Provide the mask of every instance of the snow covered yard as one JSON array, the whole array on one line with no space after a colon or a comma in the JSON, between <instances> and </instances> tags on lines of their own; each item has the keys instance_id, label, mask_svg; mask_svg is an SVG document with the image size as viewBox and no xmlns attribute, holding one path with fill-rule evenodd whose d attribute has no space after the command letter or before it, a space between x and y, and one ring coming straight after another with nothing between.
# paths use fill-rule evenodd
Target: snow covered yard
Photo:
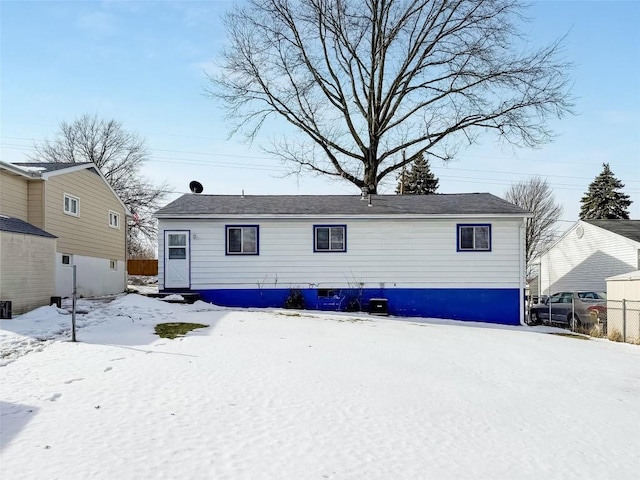
<instances>
[{"instance_id":1,"label":"snow covered yard","mask_svg":"<svg viewBox=\"0 0 640 480\"><path fill-rule=\"evenodd\" d=\"M1 434L0 475L7 479L465 479L636 479L640 456L640 347L601 340L584 340L544 334L557 329L501 326L442 321L372 317L366 315L222 309L199 301L192 305L171 304L130 294L107 304L92 305L79 319L78 344L64 340L71 319L49 306L1 324L0 339L5 366L0 367ZM154 325L163 322L196 322L210 325L175 340L157 338Z\"/></svg>"}]
</instances>

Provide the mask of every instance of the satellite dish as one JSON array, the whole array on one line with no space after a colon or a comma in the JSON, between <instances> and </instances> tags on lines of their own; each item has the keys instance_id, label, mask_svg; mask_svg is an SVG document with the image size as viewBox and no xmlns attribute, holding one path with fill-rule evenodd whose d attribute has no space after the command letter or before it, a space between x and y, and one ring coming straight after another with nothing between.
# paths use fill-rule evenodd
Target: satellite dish
<instances>
[{"instance_id":1,"label":"satellite dish","mask_svg":"<svg viewBox=\"0 0 640 480\"><path fill-rule=\"evenodd\" d=\"M194 180L190 182L189 186L190 190L192 193L199 194L203 192L203 185L199 182Z\"/></svg>"}]
</instances>

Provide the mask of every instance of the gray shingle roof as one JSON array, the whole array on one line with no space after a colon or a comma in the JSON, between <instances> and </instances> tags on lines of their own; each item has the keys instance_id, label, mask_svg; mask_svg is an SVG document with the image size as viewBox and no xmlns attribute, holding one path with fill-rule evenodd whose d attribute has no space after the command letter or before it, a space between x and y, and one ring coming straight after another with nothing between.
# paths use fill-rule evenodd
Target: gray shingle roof
<instances>
[{"instance_id":1,"label":"gray shingle roof","mask_svg":"<svg viewBox=\"0 0 640 480\"><path fill-rule=\"evenodd\" d=\"M588 223L617 234L638 242L640 242L640 220L607 219L600 220L583 220Z\"/></svg>"},{"instance_id":2,"label":"gray shingle roof","mask_svg":"<svg viewBox=\"0 0 640 480\"><path fill-rule=\"evenodd\" d=\"M495 214L524 215L526 211L498 197L488 193L468 193L462 194L408 195L371 195L371 206L359 195L295 195L241 196L186 194L156 212L156 216L165 218L175 216L240 215L297 215L301 214L322 215L451 215Z\"/></svg>"},{"instance_id":3,"label":"gray shingle roof","mask_svg":"<svg viewBox=\"0 0 640 480\"><path fill-rule=\"evenodd\" d=\"M0 215L0 231L25 234L50 238L57 238L57 237L29 223L14 217L11 217Z\"/></svg>"},{"instance_id":4,"label":"gray shingle roof","mask_svg":"<svg viewBox=\"0 0 640 480\"><path fill-rule=\"evenodd\" d=\"M39 162L22 162L18 163L12 163L19 167L25 167L42 168L41 172L44 173L68 168L80 165L86 165L92 162L72 163L61 163Z\"/></svg>"}]
</instances>

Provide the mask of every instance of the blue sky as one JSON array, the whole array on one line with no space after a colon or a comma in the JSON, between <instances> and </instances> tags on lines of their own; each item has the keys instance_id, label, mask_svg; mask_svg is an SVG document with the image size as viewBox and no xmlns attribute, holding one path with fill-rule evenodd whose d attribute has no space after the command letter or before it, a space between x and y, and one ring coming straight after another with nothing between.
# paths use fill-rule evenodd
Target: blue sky
<instances>
[{"instance_id":1,"label":"blue sky","mask_svg":"<svg viewBox=\"0 0 640 480\"><path fill-rule=\"evenodd\" d=\"M188 183L195 178L205 185L205 193L246 194L359 194L353 184L314 176L285 176L288 169L260 149L266 135L249 146L237 138L229 139L221 106L203 94L207 84L204 71L210 68L226 38L219 17L233 2L213 1L140 2L94 1L0 1L1 40L0 159L7 162L24 161L35 141L53 137L61 121L70 121L86 112L122 122L125 128L145 137L152 156L142 172L157 182L166 181L179 193L188 191ZM564 57L577 65L572 72L577 115L551 123L560 136L552 143L535 150L501 148L492 136L481 137L481 143L460 152L457 159L445 165L433 162L432 169L440 179L440 193L489 192L502 196L511 184L536 174L547 178L558 202L564 206L564 228L577 219L581 197L606 161L633 201L630 217L640 219L640 1L545 1L534 3L528 13L532 20L527 25L532 45L543 45L569 32ZM396 182L392 179L381 187L380 193L393 193ZM288 128L275 122L269 126L275 131Z\"/></svg>"}]
</instances>

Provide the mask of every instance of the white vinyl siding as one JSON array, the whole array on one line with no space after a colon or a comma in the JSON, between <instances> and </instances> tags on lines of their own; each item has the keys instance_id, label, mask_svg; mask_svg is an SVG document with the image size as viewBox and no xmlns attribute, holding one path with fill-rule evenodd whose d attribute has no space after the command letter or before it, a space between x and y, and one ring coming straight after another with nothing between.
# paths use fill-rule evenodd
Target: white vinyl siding
<instances>
[{"instance_id":1,"label":"white vinyl siding","mask_svg":"<svg viewBox=\"0 0 640 480\"><path fill-rule=\"evenodd\" d=\"M561 291L587 290L600 291L606 291L606 278L636 270L638 266L638 251L640 247L640 243L613 233L585 222L578 222L546 253L539 258L540 269L539 280L542 294L551 294ZM583 232L580 237L577 231L578 227L583 227Z\"/></svg>"},{"instance_id":2,"label":"white vinyl siding","mask_svg":"<svg viewBox=\"0 0 640 480\"><path fill-rule=\"evenodd\" d=\"M260 226L260 255L251 257L240 255L226 255L225 225L236 223L231 218L216 220L159 220L159 230L190 230L192 234L191 249L191 289L224 288L286 288L290 286L326 288L366 287L373 288L520 288L520 242L519 235L520 219L496 219L484 218L467 221L448 219L397 219L311 219L271 220L250 218L242 220ZM472 258L457 251L457 226L461 223L491 224L492 240L492 251L475 254ZM313 225L346 225L348 233L348 250L341 255L320 255L313 250ZM162 255L159 255L159 281L163 279ZM159 235L159 251L163 251L163 235Z\"/></svg>"}]
</instances>

